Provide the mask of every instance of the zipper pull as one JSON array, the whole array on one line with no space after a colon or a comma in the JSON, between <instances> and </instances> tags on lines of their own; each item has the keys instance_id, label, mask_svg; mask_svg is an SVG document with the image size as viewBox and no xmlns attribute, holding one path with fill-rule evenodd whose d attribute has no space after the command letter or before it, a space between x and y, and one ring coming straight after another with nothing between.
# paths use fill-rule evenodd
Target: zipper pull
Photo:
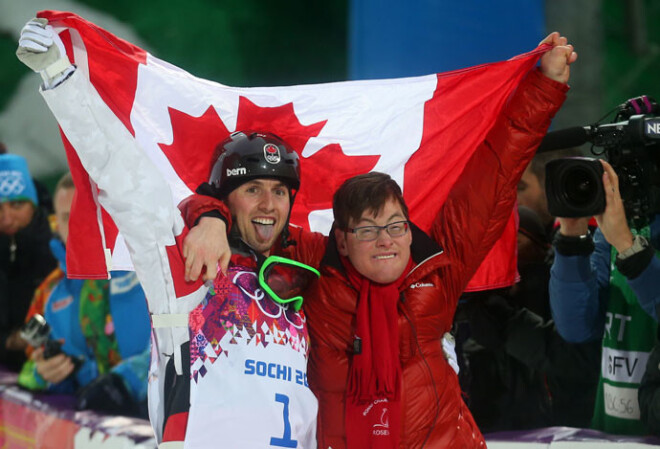
<instances>
[{"instance_id":1,"label":"zipper pull","mask_svg":"<svg viewBox=\"0 0 660 449\"><path fill-rule=\"evenodd\" d=\"M14 234L11 236L10 247L10 261L11 263L15 262L16 258L16 253L17 247Z\"/></svg>"}]
</instances>

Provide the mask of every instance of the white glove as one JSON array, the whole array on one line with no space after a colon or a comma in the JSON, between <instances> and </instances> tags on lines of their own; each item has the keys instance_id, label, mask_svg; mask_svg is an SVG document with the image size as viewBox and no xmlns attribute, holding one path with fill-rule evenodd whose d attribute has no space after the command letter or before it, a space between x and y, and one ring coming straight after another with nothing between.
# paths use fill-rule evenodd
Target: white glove
<instances>
[{"instance_id":1,"label":"white glove","mask_svg":"<svg viewBox=\"0 0 660 449\"><path fill-rule=\"evenodd\" d=\"M54 87L67 77L75 68L68 59L62 42L58 35L48 23L47 19L36 18L28 21L21 31L19 46L16 52L18 59L34 71L40 73L44 81L46 88Z\"/></svg>"},{"instance_id":2,"label":"white glove","mask_svg":"<svg viewBox=\"0 0 660 449\"><path fill-rule=\"evenodd\" d=\"M443 353L447 361L458 376L459 373L459 367L456 354L455 347L455 339L453 335L447 332L443 335L442 342Z\"/></svg>"}]
</instances>

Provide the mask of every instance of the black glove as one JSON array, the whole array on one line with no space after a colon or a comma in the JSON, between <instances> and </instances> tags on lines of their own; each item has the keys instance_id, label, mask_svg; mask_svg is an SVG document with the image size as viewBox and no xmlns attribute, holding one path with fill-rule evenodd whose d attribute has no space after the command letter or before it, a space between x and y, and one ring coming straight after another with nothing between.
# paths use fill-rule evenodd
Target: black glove
<instances>
[{"instance_id":1,"label":"black glove","mask_svg":"<svg viewBox=\"0 0 660 449\"><path fill-rule=\"evenodd\" d=\"M134 416L138 414L138 408L136 402L131 396L121 377L114 373L108 373L98 377L88 384L80 389L77 394L76 410L90 410L106 412L116 414Z\"/></svg>"}]
</instances>

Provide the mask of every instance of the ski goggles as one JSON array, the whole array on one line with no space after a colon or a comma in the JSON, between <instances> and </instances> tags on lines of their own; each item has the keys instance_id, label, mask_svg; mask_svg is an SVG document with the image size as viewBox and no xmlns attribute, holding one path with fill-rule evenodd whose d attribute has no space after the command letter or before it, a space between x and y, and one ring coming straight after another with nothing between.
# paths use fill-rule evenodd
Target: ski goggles
<instances>
[{"instance_id":1,"label":"ski goggles","mask_svg":"<svg viewBox=\"0 0 660 449\"><path fill-rule=\"evenodd\" d=\"M260 285L270 296L274 301L282 305L290 304L294 311L299 311L303 302L302 292L310 285L312 281L320 277L320 272L312 267L302 263L286 258L278 256L269 256L261 265L259 271L258 280Z\"/></svg>"}]
</instances>

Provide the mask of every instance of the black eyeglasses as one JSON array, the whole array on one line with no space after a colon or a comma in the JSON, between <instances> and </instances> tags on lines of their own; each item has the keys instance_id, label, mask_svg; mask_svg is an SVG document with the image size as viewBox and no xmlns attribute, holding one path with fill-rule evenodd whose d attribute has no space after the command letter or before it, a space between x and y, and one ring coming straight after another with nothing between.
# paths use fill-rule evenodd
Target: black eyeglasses
<instances>
[{"instance_id":1,"label":"black eyeglasses","mask_svg":"<svg viewBox=\"0 0 660 449\"><path fill-rule=\"evenodd\" d=\"M354 234L359 241L372 241L377 239L381 230L386 230L391 237L399 237L404 235L408 232L409 226L408 221L398 221L382 226L365 226L354 228L347 228L346 231Z\"/></svg>"}]
</instances>

